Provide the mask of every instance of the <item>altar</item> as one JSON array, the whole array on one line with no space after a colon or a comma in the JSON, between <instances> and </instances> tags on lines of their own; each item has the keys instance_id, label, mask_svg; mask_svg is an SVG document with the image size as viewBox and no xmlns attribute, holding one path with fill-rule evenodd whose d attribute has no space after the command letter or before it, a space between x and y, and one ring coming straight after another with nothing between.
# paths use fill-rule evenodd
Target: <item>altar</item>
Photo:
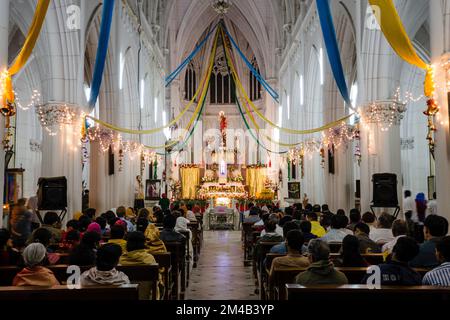
<instances>
[{"instance_id":1,"label":"altar","mask_svg":"<svg viewBox=\"0 0 450 320\"><path fill-rule=\"evenodd\" d=\"M204 183L201 187L198 193L198 197L202 199L207 200L209 204L208 209L205 213L204 218L206 230L239 230L239 220L240 214L236 207L237 201L240 199L246 199L248 194L247 193L244 186L239 182L230 182L228 183Z\"/></svg>"}]
</instances>

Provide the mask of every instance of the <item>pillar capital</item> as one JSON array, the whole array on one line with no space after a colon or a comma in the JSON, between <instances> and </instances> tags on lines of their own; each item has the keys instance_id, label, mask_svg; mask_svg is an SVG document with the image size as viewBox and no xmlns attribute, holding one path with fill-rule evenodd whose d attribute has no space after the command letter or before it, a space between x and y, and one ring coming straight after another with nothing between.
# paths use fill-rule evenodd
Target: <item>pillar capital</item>
<instances>
[{"instance_id":1,"label":"pillar capital","mask_svg":"<svg viewBox=\"0 0 450 320\"><path fill-rule=\"evenodd\" d=\"M383 101L376 101L370 102L365 105L359 108L359 112L364 122L371 124L373 123L387 125L400 125L400 122L403 118L405 112L407 108L405 104L395 100L385 100Z\"/></svg>"},{"instance_id":2,"label":"pillar capital","mask_svg":"<svg viewBox=\"0 0 450 320\"><path fill-rule=\"evenodd\" d=\"M36 107L36 113L38 114L40 122L43 127L50 127L56 125L71 125L77 123L81 118L84 112L83 107L78 105L64 102L59 102L51 101Z\"/></svg>"}]
</instances>

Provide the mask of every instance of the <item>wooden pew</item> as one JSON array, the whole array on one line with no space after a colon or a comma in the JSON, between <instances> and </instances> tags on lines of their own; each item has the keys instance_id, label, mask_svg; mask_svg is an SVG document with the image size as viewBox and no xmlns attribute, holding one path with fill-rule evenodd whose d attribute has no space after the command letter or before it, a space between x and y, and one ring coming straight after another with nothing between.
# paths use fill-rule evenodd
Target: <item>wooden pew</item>
<instances>
[{"instance_id":1,"label":"wooden pew","mask_svg":"<svg viewBox=\"0 0 450 320\"><path fill-rule=\"evenodd\" d=\"M254 264L257 268L257 275L260 297L262 301L266 299L266 289L265 283L266 285L268 275L266 271L266 267L265 260L266 256L270 251L272 247L279 244L281 242L268 242L262 241L256 244L257 250L258 255L254 254Z\"/></svg>"},{"instance_id":2,"label":"wooden pew","mask_svg":"<svg viewBox=\"0 0 450 320\"><path fill-rule=\"evenodd\" d=\"M300 268L302 269L278 270L273 272L272 278L273 296L275 300L284 300L286 296L285 284L295 283L295 279L298 274L302 272L306 271L307 268ZM343 267L341 268L337 267L336 270L343 272L346 276L350 284L361 284L362 280L363 280L367 273L367 268L353 268ZM423 277L425 273L429 271L428 269L414 269Z\"/></svg>"},{"instance_id":3,"label":"wooden pew","mask_svg":"<svg viewBox=\"0 0 450 320\"><path fill-rule=\"evenodd\" d=\"M79 289L70 289L65 285L61 285L49 288L41 287L15 287L11 286L5 287L0 287L0 301L21 301L25 300L42 301L73 300L80 301L85 301L106 300L104 301L116 300L125 301L138 300L139 296L138 288L138 284L128 284L130 285L112 286L99 286L83 287Z\"/></svg>"},{"instance_id":4,"label":"wooden pew","mask_svg":"<svg viewBox=\"0 0 450 320\"><path fill-rule=\"evenodd\" d=\"M365 303L369 301L371 304L380 305L392 305L393 303L404 302L410 304L416 302L422 305L427 302L444 302L448 303L450 299L450 288L446 287L422 286L383 286L379 289L370 289L365 285L322 286L305 287L294 284L286 284L287 300L300 300L304 303L319 301L326 303L327 301L340 302L344 302L352 301L352 304Z\"/></svg>"},{"instance_id":5,"label":"wooden pew","mask_svg":"<svg viewBox=\"0 0 450 320\"><path fill-rule=\"evenodd\" d=\"M164 300L169 300L170 298L171 291L173 286L173 283L171 279L171 268L172 270L171 261L171 256L170 252L165 252L167 253L161 253L153 254L154 257L160 268L164 267L164 271L162 275L165 289L164 298Z\"/></svg>"},{"instance_id":6,"label":"wooden pew","mask_svg":"<svg viewBox=\"0 0 450 320\"><path fill-rule=\"evenodd\" d=\"M362 257L371 265L376 265L384 263L384 255L381 253L373 253L369 254L362 254ZM333 253L331 254L330 255L330 259L334 261L340 258L340 254L338 253Z\"/></svg>"},{"instance_id":7,"label":"wooden pew","mask_svg":"<svg viewBox=\"0 0 450 320\"><path fill-rule=\"evenodd\" d=\"M153 300L157 300L157 286L159 274L159 265L155 264L156 265L128 266L117 266L117 270L124 272L128 277L132 283L143 282L149 282ZM11 285L16 274L22 270L22 268L15 266L2 266L0 269L0 286L9 286ZM51 266L47 266L54 274L57 279L60 283L65 283L69 275L67 272L68 265L53 265ZM140 296L148 296L147 292L144 292L145 286L140 286ZM81 266L80 269L83 272L91 268L88 266Z\"/></svg>"},{"instance_id":8,"label":"wooden pew","mask_svg":"<svg viewBox=\"0 0 450 320\"><path fill-rule=\"evenodd\" d=\"M384 258L383 254L379 253L381 254L375 253L377 254L363 254L362 257L371 265L376 265L384 263ZM266 265L269 270L272 264L273 259L277 257L285 256L285 254L278 254L268 253L266 256ZM336 260L340 258L340 255L336 253L332 253L334 254L330 254L330 258L332 261Z\"/></svg>"},{"instance_id":9,"label":"wooden pew","mask_svg":"<svg viewBox=\"0 0 450 320\"><path fill-rule=\"evenodd\" d=\"M188 224L188 228L191 230L192 236L192 243L194 252L193 253L193 263L194 263L193 267L196 268L197 262L199 257L201 244L200 234L199 223L197 222L192 222Z\"/></svg>"},{"instance_id":10,"label":"wooden pew","mask_svg":"<svg viewBox=\"0 0 450 320\"><path fill-rule=\"evenodd\" d=\"M253 223L244 222L243 224L242 222L242 236L244 247L244 266L248 265L251 260L251 252L253 244L253 238L252 234L253 230Z\"/></svg>"},{"instance_id":11,"label":"wooden pew","mask_svg":"<svg viewBox=\"0 0 450 320\"><path fill-rule=\"evenodd\" d=\"M194 253L190 252L189 243L191 240L189 232L185 231L180 231L180 233L184 235L186 239L186 245L185 249L186 251L185 255L184 272L185 274L184 279L186 280L181 282L182 288L182 292L185 292L187 287L188 287L190 278L190 269L189 262L190 264L189 256L192 256L193 254Z\"/></svg>"},{"instance_id":12,"label":"wooden pew","mask_svg":"<svg viewBox=\"0 0 450 320\"><path fill-rule=\"evenodd\" d=\"M182 289L181 283L185 282L185 268L186 262L185 264L186 248L185 250L186 243L178 242L173 242L165 241L164 243L168 251L171 255L171 281L174 283L171 286L171 300L179 300L184 298L184 292ZM185 288L185 285L182 286Z\"/></svg>"},{"instance_id":13,"label":"wooden pew","mask_svg":"<svg viewBox=\"0 0 450 320\"><path fill-rule=\"evenodd\" d=\"M330 253L339 253L340 249L341 249L342 243L340 242L329 242L328 244L330 249Z\"/></svg>"}]
</instances>

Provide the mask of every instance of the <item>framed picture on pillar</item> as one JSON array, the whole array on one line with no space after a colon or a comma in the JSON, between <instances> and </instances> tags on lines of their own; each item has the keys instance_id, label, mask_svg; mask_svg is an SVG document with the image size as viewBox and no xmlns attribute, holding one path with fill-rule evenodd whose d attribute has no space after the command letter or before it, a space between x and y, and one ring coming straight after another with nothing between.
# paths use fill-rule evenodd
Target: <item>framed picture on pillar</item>
<instances>
[{"instance_id":1,"label":"framed picture on pillar","mask_svg":"<svg viewBox=\"0 0 450 320\"><path fill-rule=\"evenodd\" d=\"M301 197L301 195L300 182L288 182L288 199L300 199Z\"/></svg>"},{"instance_id":2,"label":"framed picture on pillar","mask_svg":"<svg viewBox=\"0 0 450 320\"><path fill-rule=\"evenodd\" d=\"M161 191L161 180L146 180L145 196L145 200L158 200L160 199Z\"/></svg>"}]
</instances>

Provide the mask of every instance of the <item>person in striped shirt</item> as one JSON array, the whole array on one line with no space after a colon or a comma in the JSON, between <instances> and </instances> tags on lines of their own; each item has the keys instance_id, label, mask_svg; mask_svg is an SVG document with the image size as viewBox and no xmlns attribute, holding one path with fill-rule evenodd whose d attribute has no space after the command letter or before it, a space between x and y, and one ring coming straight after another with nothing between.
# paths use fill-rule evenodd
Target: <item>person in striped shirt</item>
<instances>
[{"instance_id":1,"label":"person in striped shirt","mask_svg":"<svg viewBox=\"0 0 450 320\"><path fill-rule=\"evenodd\" d=\"M423 279L423 285L429 285L450 287L450 236L442 238L443 239L436 244L436 256L441 265L432 270L425 275Z\"/></svg>"}]
</instances>

